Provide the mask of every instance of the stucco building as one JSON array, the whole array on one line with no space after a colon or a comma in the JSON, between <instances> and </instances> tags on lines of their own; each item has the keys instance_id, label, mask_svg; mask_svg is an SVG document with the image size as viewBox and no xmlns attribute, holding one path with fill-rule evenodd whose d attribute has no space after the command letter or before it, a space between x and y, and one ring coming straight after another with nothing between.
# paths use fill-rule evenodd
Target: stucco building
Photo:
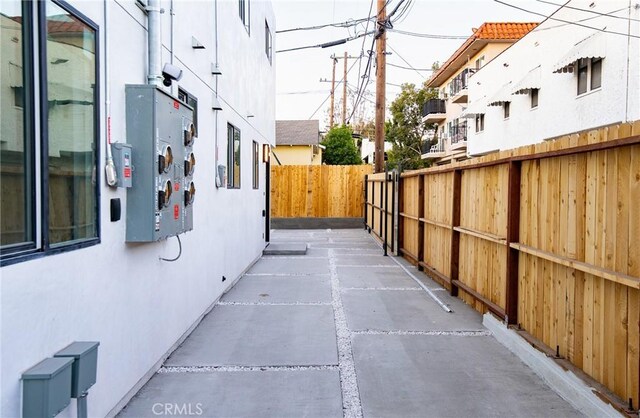
<instances>
[{"instance_id":1,"label":"stucco building","mask_svg":"<svg viewBox=\"0 0 640 418\"><path fill-rule=\"evenodd\" d=\"M21 416L21 373L74 341L99 341L97 383L90 390L90 416L115 415L223 293L260 256L268 238L269 224L262 211L267 208L269 166L263 152L275 143L275 83L274 14L270 1L215 1L131 0L109 1L53 0L33 1L3 0L0 4L0 97L2 110L0 128L0 173L2 177L0 301L0 417ZM192 224L166 238L140 243L131 243L132 199L140 191L136 183L147 167L154 167L156 176L171 187L149 190L148 201L159 207L144 217L156 221L156 234L164 222L189 216ZM132 178L133 188L109 186L107 171L110 144L137 143L132 121L140 117L150 118L154 111L158 129L153 141L174 144L173 155L166 147L144 154L141 146L134 146L122 161L130 166L115 166L120 182ZM142 85L171 106L134 107L130 85ZM194 153L194 159L178 153L178 148ZM72 407L61 412L62 417L75 415Z\"/></svg>"},{"instance_id":2,"label":"stucco building","mask_svg":"<svg viewBox=\"0 0 640 418\"><path fill-rule=\"evenodd\" d=\"M460 117L461 113L467 106L472 75L536 26L536 23L494 22L485 22L478 28L473 28L473 33L447 60L432 76L427 83L427 87L438 89L439 97L426 102L423 109L423 122L437 124L435 135L427 137L424 142L430 145L423 150L422 158L432 160L437 164L466 159L469 124L466 119Z\"/></svg>"},{"instance_id":3,"label":"stucco building","mask_svg":"<svg viewBox=\"0 0 640 418\"><path fill-rule=\"evenodd\" d=\"M278 165L320 165L322 162L322 151L323 147L320 143L319 120L280 120L276 122L276 147L272 149L273 164Z\"/></svg>"}]
</instances>

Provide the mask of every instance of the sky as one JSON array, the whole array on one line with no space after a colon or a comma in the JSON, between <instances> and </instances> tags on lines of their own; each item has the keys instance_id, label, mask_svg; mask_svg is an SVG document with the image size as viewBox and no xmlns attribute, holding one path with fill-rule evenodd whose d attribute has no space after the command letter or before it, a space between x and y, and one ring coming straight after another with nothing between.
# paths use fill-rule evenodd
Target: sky
<instances>
[{"instance_id":1,"label":"sky","mask_svg":"<svg viewBox=\"0 0 640 418\"><path fill-rule=\"evenodd\" d=\"M276 53L276 120L319 119L321 130L325 129L328 122L329 96L331 86L332 66L331 54L342 57L345 51L351 56L357 57L371 49L372 37L367 36L330 48L318 48ZM538 22L544 18L489 0L415 0L404 17L394 24L394 29L420 33L469 37L473 29L487 21ZM387 32L387 76L387 107L400 91L399 84L412 83L419 87L432 73L422 69L430 69L435 61L442 63L463 43L465 39L432 39L405 35L395 32ZM339 22L368 17L372 0L273 0L276 19L276 31ZM275 51L303 46L320 44L364 33L366 22L351 28L329 28L275 34ZM510 4L546 15L551 14L558 7L538 1L522 0L508 0ZM372 119L374 114L375 72L373 68L370 85L364 100L364 114L357 113L353 118ZM358 72L363 75L367 60L365 56L363 60L349 59L348 66L356 62L349 73L347 86L353 91L357 90ZM336 69L336 81L342 80L343 60L339 59ZM337 105L342 99L342 85L336 88L335 100ZM389 0L388 11L393 10L400 0ZM391 64L418 69L419 71L397 68ZM373 11L374 15L377 1L373 0ZM549 0L557 4L562 0ZM374 28L372 22L367 32ZM352 109L348 104L348 116ZM330 82L320 82L323 78Z\"/></svg>"}]
</instances>

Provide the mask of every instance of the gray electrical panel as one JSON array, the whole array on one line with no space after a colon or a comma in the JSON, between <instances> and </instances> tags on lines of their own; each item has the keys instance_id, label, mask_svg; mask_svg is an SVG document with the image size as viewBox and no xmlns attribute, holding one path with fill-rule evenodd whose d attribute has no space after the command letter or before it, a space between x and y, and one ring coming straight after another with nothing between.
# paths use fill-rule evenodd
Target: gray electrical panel
<instances>
[{"instance_id":1,"label":"gray electrical panel","mask_svg":"<svg viewBox=\"0 0 640 418\"><path fill-rule=\"evenodd\" d=\"M193 206L195 195L195 186L193 182L193 172L195 168L195 157L193 153L193 145L195 137L192 108L153 85L126 85L126 111L127 141L132 147L132 158L134 165L132 187L127 189L126 234L126 242L144 242L157 241L193 229Z\"/></svg>"}]
</instances>

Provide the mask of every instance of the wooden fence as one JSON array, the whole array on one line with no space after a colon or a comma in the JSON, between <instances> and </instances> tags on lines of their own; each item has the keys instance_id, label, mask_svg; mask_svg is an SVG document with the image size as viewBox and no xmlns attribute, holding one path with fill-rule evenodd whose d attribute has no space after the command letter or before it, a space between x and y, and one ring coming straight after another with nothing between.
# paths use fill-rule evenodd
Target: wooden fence
<instances>
[{"instance_id":1,"label":"wooden fence","mask_svg":"<svg viewBox=\"0 0 640 418\"><path fill-rule=\"evenodd\" d=\"M521 331L525 337L572 363L619 398L637 410L640 398L640 246L636 242L640 233L640 121L567 136L555 140L445 166L403 173L398 181L398 251L433 278L481 312L490 311ZM369 227L375 230L375 223L369 222Z\"/></svg>"},{"instance_id":2,"label":"wooden fence","mask_svg":"<svg viewBox=\"0 0 640 418\"><path fill-rule=\"evenodd\" d=\"M395 214L397 210L396 205L397 204L396 193L397 177L395 172L390 173L378 173L365 176L365 199L366 203L365 214L365 222L369 231L382 241L384 250L386 255L388 249L395 252L396 242Z\"/></svg>"},{"instance_id":3,"label":"wooden fence","mask_svg":"<svg viewBox=\"0 0 640 418\"><path fill-rule=\"evenodd\" d=\"M311 165L307 166L271 166L271 218L327 217L363 217L364 198L363 200L364 176L372 172L372 167L368 165L347 166Z\"/></svg>"}]
</instances>

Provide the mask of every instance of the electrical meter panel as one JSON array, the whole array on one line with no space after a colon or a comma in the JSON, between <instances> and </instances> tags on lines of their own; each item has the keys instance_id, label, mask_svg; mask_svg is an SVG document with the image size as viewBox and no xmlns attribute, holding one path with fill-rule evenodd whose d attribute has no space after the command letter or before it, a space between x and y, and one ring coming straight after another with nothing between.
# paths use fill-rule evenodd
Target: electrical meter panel
<instances>
[{"instance_id":1,"label":"electrical meter panel","mask_svg":"<svg viewBox=\"0 0 640 418\"><path fill-rule=\"evenodd\" d=\"M192 108L153 85L126 85L126 111L127 141L132 147L132 156L135 171L131 188L127 189L127 205L126 242L147 242L161 240L193 229L193 207L196 191L193 177L196 161L193 149L196 133L193 121Z\"/></svg>"}]
</instances>

